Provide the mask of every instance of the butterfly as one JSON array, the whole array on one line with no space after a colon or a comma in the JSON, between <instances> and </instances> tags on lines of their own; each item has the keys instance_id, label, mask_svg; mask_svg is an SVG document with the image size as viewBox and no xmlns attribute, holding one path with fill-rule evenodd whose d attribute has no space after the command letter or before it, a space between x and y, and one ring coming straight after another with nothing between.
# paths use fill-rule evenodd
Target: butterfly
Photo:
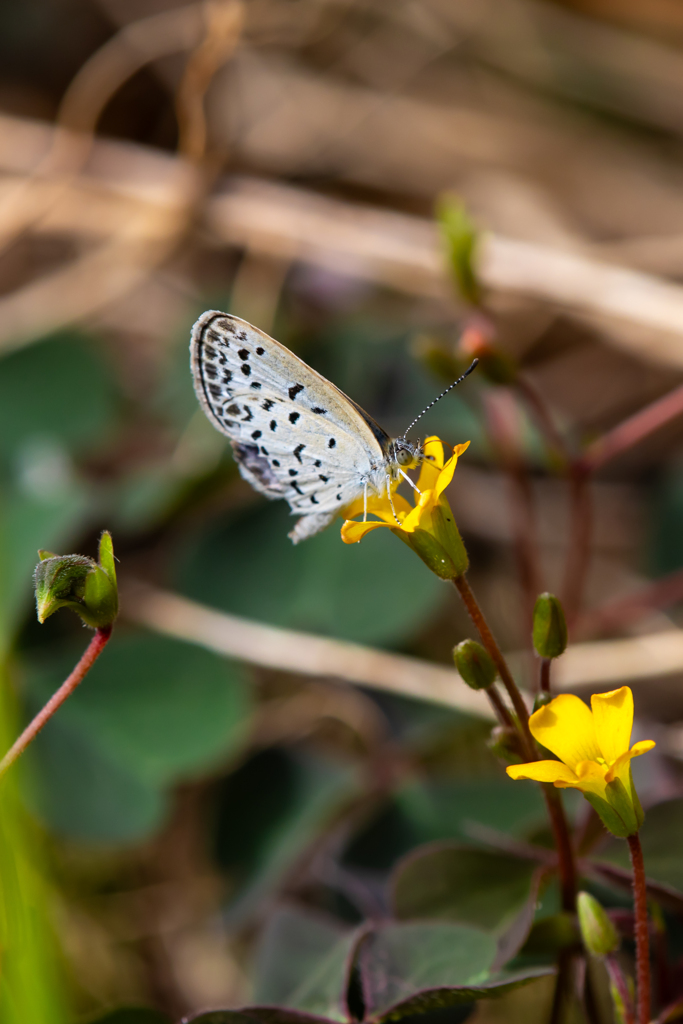
<instances>
[{"instance_id":1,"label":"butterfly","mask_svg":"<svg viewBox=\"0 0 683 1024\"><path fill-rule=\"evenodd\" d=\"M364 495L366 509L368 495L387 496L391 503L392 491L403 477L415 488L405 470L418 466L423 458L422 445L403 436L393 440L366 411L281 344L239 317L217 311L206 311L193 325L190 348L194 387L201 406L213 425L229 438L241 474L256 490L272 499L284 498L299 518L289 536L295 544L314 535L329 525L344 508ZM464 375L446 390L445 394L475 368L476 359Z\"/></svg>"}]
</instances>

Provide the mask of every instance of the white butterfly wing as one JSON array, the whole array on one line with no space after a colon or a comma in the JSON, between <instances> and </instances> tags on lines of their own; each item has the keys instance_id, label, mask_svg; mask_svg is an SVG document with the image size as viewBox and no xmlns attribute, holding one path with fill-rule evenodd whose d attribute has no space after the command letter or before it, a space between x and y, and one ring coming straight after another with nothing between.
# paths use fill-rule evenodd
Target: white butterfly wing
<instances>
[{"instance_id":1,"label":"white butterfly wing","mask_svg":"<svg viewBox=\"0 0 683 1024\"><path fill-rule=\"evenodd\" d=\"M336 387L275 340L236 316L209 310L198 319L192 330L191 361L195 390L205 412L216 427L230 438L241 473L257 490L271 498L286 498L293 513L302 515L291 537L297 541L318 532L363 491L364 483L384 465L390 438L371 418Z\"/></svg>"}]
</instances>

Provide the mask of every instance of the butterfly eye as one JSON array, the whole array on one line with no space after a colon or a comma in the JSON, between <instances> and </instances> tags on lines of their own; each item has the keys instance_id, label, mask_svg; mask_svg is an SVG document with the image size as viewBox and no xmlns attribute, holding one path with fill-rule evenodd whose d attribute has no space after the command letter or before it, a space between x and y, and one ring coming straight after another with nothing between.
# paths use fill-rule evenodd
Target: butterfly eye
<instances>
[{"instance_id":1,"label":"butterfly eye","mask_svg":"<svg viewBox=\"0 0 683 1024\"><path fill-rule=\"evenodd\" d=\"M410 451L406 449L402 449L397 452L396 457L397 463L401 466L408 466L413 462L413 457Z\"/></svg>"}]
</instances>

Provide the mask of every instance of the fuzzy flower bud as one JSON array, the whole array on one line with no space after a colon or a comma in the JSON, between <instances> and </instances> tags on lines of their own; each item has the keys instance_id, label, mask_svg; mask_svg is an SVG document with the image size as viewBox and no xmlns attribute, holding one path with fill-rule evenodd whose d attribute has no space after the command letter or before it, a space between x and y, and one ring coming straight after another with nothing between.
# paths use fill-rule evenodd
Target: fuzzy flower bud
<instances>
[{"instance_id":1,"label":"fuzzy flower bud","mask_svg":"<svg viewBox=\"0 0 683 1024\"><path fill-rule=\"evenodd\" d=\"M78 614L89 627L101 629L112 625L118 613L118 593L111 535L106 530L100 539L99 552L99 562L81 555L67 555L61 556L45 551L39 551L41 560L34 571L34 581L38 620L42 623L59 608L66 607Z\"/></svg>"},{"instance_id":2,"label":"fuzzy flower bud","mask_svg":"<svg viewBox=\"0 0 683 1024\"><path fill-rule=\"evenodd\" d=\"M577 895L577 909L580 928L584 945L588 952L597 957L603 957L616 951L620 944L620 938L613 923L600 903L589 893L582 891Z\"/></svg>"}]
</instances>

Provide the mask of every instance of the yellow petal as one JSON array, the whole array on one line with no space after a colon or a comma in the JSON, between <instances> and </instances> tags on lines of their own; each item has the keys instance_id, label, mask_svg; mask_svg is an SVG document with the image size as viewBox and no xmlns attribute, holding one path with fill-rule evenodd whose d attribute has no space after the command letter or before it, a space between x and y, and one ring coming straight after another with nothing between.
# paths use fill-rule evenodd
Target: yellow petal
<instances>
[{"instance_id":1,"label":"yellow petal","mask_svg":"<svg viewBox=\"0 0 683 1024\"><path fill-rule=\"evenodd\" d=\"M438 498L450 483L453 477L459 456L466 450L470 443L469 441L465 443L456 446L452 455L439 475L435 490Z\"/></svg>"},{"instance_id":2,"label":"yellow petal","mask_svg":"<svg viewBox=\"0 0 683 1024\"><path fill-rule=\"evenodd\" d=\"M597 741L606 762L610 764L629 749L633 720L633 696L629 687L624 686L618 689L605 693L592 695L591 702Z\"/></svg>"},{"instance_id":3,"label":"yellow petal","mask_svg":"<svg viewBox=\"0 0 683 1024\"><path fill-rule=\"evenodd\" d=\"M536 781L553 783L560 788L578 785L578 780L574 772L566 765L560 761L550 760L544 760L524 764L508 766L505 771L513 779L528 779Z\"/></svg>"},{"instance_id":4,"label":"yellow petal","mask_svg":"<svg viewBox=\"0 0 683 1024\"><path fill-rule=\"evenodd\" d=\"M417 483L417 487L422 491L434 488L440 472L444 464L443 449L443 445L439 438L435 436L430 436L425 440L423 448L424 457Z\"/></svg>"},{"instance_id":5,"label":"yellow petal","mask_svg":"<svg viewBox=\"0 0 683 1024\"><path fill-rule=\"evenodd\" d=\"M579 788L584 792L590 792L603 798L605 797L606 777L606 768L592 760L586 760L577 764L575 769L579 782Z\"/></svg>"},{"instance_id":6,"label":"yellow petal","mask_svg":"<svg viewBox=\"0 0 683 1024\"><path fill-rule=\"evenodd\" d=\"M368 495L367 506L367 512L377 516L393 526L397 525L386 493L384 496ZM351 520L364 513L365 508L363 495L353 501L344 511L345 519ZM392 500L397 514L400 519L411 511L411 506L405 498L398 494L392 494Z\"/></svg>"},{"instance_id":7,"label":"yellow petal","mask_svg":"<svg viewBox=\"0 0 683 1024\"><path fill-rule=\"evenodd\" d=\"M621 754L614 762L606 773L606 781L609 782L617 777L621 778L625 785L628 778L628 768L632 758L640 756L655 747L655 741L649 740L644 740L634 744L632 748Z\"/></svg>"},{"instance_id":8,"label":"yellow petal","mask_svg":"<svg viewBox=\"0 0 683 1024\"><path fill-rule=\"evenodd\" d=\"M587 761L597 761L602 755L597 743L592 713L585 703L573 694L562 694L533 714L529 721L531 732L535 738L574 770L579 762Z\"/></svg>"},{"instance_id":9,"label":"yellow petal","mask_svg":"<svg viewBox=\"0 0 683 1024\"><path fill-rule=\"evenodd\" d=\"M436 493L432 490L425 490L420 496L417 504L410 512L402 522L402 528L408 532L412 532L419 527L429 529L429 523L425 522L436 502Z\"/></svg>"},{"instance_id":10,"label":"yellow petal","mask_svg":"<svg viewBox=\"0 0 683 1024\"><path fill-rule=\"evenodd\" d=\"M389 524L382 522L375 521L359 522L351 520L346 520L343 524L341 530L341 538L345 544L351 544L360 542L366 534L377 528L387 528Z\"/></svg>"}]
</instances>

